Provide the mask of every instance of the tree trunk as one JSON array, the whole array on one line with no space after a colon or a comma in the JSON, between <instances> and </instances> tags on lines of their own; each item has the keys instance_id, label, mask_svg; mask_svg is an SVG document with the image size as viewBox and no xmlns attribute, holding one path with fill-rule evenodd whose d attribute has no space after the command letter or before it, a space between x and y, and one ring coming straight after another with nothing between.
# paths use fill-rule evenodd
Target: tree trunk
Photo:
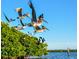
<instances>
[{"instance_id":1,"label":"tree trunk","mask_svg":"<svg viewBox=\"0 0 79 59\"><path fill-rule=\"evenodd\" d=\"M17 57L17 59L24 59L24 56L19 56L21 57Z\"/></svg>"},{"instance_id":2,"label":"tree trunk","mask_svg":"<svg viewBox=\"0 0 79 59\"><path fill-rule=\"evenodd\" d=\"M17 57L10 57L7 59L17 59Z\"/></svg>"}]
</instances>

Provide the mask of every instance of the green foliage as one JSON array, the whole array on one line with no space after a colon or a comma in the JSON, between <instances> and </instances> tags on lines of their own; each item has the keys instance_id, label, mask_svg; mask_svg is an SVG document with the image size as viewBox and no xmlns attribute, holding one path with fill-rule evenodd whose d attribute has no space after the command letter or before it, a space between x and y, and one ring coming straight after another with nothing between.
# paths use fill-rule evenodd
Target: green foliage
<instances>
[{"instance_id":1,"label":"green foliage","mask_svg":"<svg viewBox=\"0 0 79 59\"><path fill-rule=\"evenodd\" d=\"M47 44L45 43L41 43L38 45L37 46L38 38L34 37L31 37L28 35L16 30L13 28L9 27L9 25L4 23L1 23L1 27L2 25L1 30L1 53L2 57L10 57L23 56L40 56L44 54L45 56L47 53Z\"/></svg>"},{"instance_id":2,"label":"green foliage","mask_svg":"<svg viewBox=\"0 0 79 59\"><path fill-rule=\"evenodd\" d=\"M13 56L11 57L18 56L25 55L25 50L24 52L25 48L25 47L21 45L21 43L19 41L21 33L20 33L16 31L17 30L13 31L14 29L7 26L9 25L2 23L1 34L1 52L2 56L7 56L5 57L9 56Z\"/></svg>"}]
</instances>

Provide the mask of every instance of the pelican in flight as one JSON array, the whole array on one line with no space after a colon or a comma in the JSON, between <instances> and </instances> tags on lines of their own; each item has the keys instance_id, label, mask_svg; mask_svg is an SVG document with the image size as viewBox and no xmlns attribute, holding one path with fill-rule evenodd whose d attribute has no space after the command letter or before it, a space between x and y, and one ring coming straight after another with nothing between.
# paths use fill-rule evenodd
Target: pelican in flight
<instances>
[{"instance_id":1,"label":"pelican in flight","mask_svg":"<svg viewBox=\"0 0 79 59\"><path fill-rule=\"evenodd\" d=\"M11 19L13 18L9 19L8 18L5 14L6 13L3 13L7 21L10 22L15 21L15 19Z\"/></svg>"},{"instance_id":2,"label":"pelican in flight","mask_svg":"<svg viewBox=\"0 0 79 59\"><path fill-rule=\"evenodd\" d=\"M35 26L33 27L40 26L44 20L47 24L47 21L45 21L42 13L37 19L36 17L36 13L33 5L31 1L29 1L29 6L32 10L32 25Z\"/></svg>"},{"instance_id":3,"label":"pelican in flight","mask_svg":"<svg viewBox=\"0 0 79 59\"><path fill-rule=\"evenodd\" d=\"M22 20L20 20L20 22L22 26L15 26L14 28L17 30L22 30L26 28L26 24L23 24Z\"/></svg>"},{"instance_id":4,"label":"pelican in flight","mask_svg":"<svg viewBox=\"0 0 79 59\"><path fill-rule=\"evenodd\" d=\"M35 28L35 29L34 33L39 32L44 32L45 30L49 30L44 26L43 25L41 29L39 26L37 26L33 28Z\"/></svg>"},{"instance_id":5,"label":"pelican in flight","mask_svg":"<svg viewBox=\"0 0 79 59\"><path fill-rule=\"evenodd\" d=\"M24 29L23 26L15 26L14 29L16 30L20 30Z\"/></svg>"},{"instance_id":6,"label":"pelican in flight","mask_svg":"<svg viewBox=\"0 0 79 59\"><path fill-rule=\"evenodd\" d=\"M20 18L20 22L22 26L15 26L14 28L17 30L22 30L26 28L26 24L23 24L22 20Z\"/></svg>"},{"instance_id":7,"label":"pelican in flight","mask_svg":"<svg viewBox=\"0 0 79 59\"><path fill-rule=\"evenodd\" d=\"M23 19L27 16L28 17L30 17L30 15L31 14L27 13L23 15L22 12L22 8L16 8L16 12L18 12L19 17L18 15L17 19Z\"/></svg>"}]
</instances>

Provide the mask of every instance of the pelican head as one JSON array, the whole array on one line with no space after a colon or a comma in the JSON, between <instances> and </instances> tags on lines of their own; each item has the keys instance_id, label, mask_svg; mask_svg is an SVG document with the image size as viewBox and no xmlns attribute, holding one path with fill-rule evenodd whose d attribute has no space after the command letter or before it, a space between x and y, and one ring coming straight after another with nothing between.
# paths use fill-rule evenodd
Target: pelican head
<instances>
[{"instance_id":1,"label":"pelican head","mask_svg":"<svg viewBox=\"0 0 79 59\"><path fill-rule=\"evenodd\" d=\"M16 8L16 12L21 12L22 10L22 8Z\"/></svg>"},{"instance_id":2,"label":"pelican head","mask_svg":"<svg viewBox=\"0 0 79 59\"><path fill-rule=\"evenodd\" d=\"M38 17L40 18L44 18L43 13Z\"/></svg>"},{"instance_id":3,"label":"pelican head","mask_svg":"<svg viewBox=\"0 0 79 59\"><path fill-rule=\"evenodd\" d=\"M43 17L43 13L39 16L39 20L43 20L44 16Z\"/></svg>"},{"instance_id":4,"label":"pelican head","mask_svg":"<svg viewBox=\"0 0 79 59\"><path fill-rule=\"evenodd\" d=\"M42 24L42 29L45 30L49 30L44 26Z\"/></svg>"}]
</instances>

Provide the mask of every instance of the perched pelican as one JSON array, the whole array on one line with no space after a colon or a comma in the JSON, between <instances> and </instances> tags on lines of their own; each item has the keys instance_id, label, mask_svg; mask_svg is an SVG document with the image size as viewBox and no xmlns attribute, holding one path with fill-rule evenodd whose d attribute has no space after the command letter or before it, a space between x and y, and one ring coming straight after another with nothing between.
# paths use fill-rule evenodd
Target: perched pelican
<instances>
[{"instance_id":1,"label":"perched pelican","mask_svg":"<svg viewBox=\"0 0 79 59\"><path fill-rule=\"evenodd\" d=\"M46 42L45 41L44 37L43 39L42 37L42 43Z\"/></svg>"},{"instance_id":2,"label":"perched pelican","mask_svg":"<svg viewBox=\"0 0 79 59\"><path fill-rule=\"evenodd\" d=\"M30 15L31 14L27 13L23 15L22 12L22 8L16 8L16 12L18 12L19 17L16 18L19 19L23 19L27 16L28 17L30 17Z\"/></svg>"},{"instance_id":3,"label":"perched pelican","mask_svg":"<svg viewBox=\"0 0 79 59\"><path fill-rule=\"evenodd\" d=\"M4 15L7 21L10 22L15 21L15 19L11 19L13 18L9 19L8 18L5 14L4 12Z\"/></svg>"},{"instance_id":4,"label":"perched pelican","mask_svg":"<svg viewBox=\"0 0 79 59\"><path fill-rule=\"evenodd\" d=\"M38 45L41 43L41 39L39 38L37 42L37 46Z\"/></svg>"},{"instance_id":5,"label":"perched pelican","mask_svg":"<svg viewBox=\"0 0 79 59\"><path fill-rule=\"evenodd\" d=\"M42 41L43 44L45 40L45 39L41 37L39 37Z\"/></svg>"},{"instance_id":6,"label":"perched pelican","mask_svg":"<svg viewBox=\"0 0 79 59\"><path fill-rule=\"evenodd\" d=\"M41 37L39 37L37 45L38 44L39 45L41 43L44 43L45 39ZM41 42L41 41L42 41L43 42Z\"/></svg>"}]
</instances>

